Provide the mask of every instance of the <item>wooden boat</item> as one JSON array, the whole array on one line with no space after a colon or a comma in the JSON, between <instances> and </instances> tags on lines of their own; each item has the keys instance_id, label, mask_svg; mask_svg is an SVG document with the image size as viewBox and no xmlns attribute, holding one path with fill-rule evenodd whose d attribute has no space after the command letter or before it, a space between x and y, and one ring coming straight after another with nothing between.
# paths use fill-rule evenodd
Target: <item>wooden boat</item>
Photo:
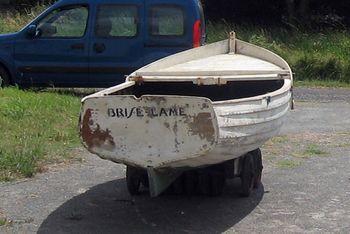
<instances>
[{"instance_id":1,"label":"wooden boat","mask_svg":"<svg viewBox=\"0 0 350 234\"><path fill-rule=\"evenodd\" d=\"M224 179L238 176L242 178L242 190L245 195L249 195L253 186L260 182L262 168L260 148L267 140L279 133L285 117L293 102L292 91L293 76L289 65L279 56L267 50L234 38L235 34L231 33L229 39L179 53L157 61L138 70L128 76L123 84L100 91L83 99L80 125L82 142L88 150L104 159L127 165L127 179L129 191L133 194L138 193L141 182L150 186L151 196L157 196L173 182L184 185L188 190L196 184L192 181L188 182L184 177L195 177L191 169L198 168L202 171L206 168L213 168L207 172L211 175L221 172L221 176L205 183L211 183L213 193L220 193ZM229 173L226 168L231 168ZM201 174L197 170L196 175Z\"/></svg>"}]
</instances>

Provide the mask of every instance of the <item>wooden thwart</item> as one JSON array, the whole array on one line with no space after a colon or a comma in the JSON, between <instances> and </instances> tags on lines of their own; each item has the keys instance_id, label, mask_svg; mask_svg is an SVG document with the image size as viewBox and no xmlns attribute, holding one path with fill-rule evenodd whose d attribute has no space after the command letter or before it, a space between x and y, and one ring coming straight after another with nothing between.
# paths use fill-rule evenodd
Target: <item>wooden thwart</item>
<instances>
[{"instance_id":1,"label":"wooden thwart","mask_svg":"<svg viewBox=\"0 0 350 234\"><path fill-rule=\"evenodd\" d=\"M199 71L143 71L135 72L135 76L153 76L162 77L166 76L173 77L189 77L193 76L198 77L208 77L229 76L233 76L248 75L252 76L265 75L269 75L273 74L280 75L289 75L290 73L289 71L285 70L230 70L210 71L203 70Z\"/></svg>"},{"instance_id":2,"label":"wooden thwart","mask_svg":"<svg viewBox=\"0 0 350 234\"><path fill-rule=\"evenodd\" d=\"M197 76L180 76L176 77L170 76L141 76L129 77L129 80L137 82L193 82L194 84L205 85L225 84L231 81L252 81L267 80L271 80L284 79L284 75L278 74L265 74L261 75L247 75L225 76L201 76L203 77Z\"/></svg>"},{"instance_id":3,"label":"wooden thwart","mask_svg":"<svg viewBox=\"0 0 350 234\"><path fill-rule=\"evenodd\" d=\"M251 71L243 70L238 70L232 71L233 70L229 71L171 71L145 72L138 72L133 76L128 77L129 81L142 82L192 82L196 84L202 85L206 85L225 84L230 81L249 81L268 80L285 79L289 75L289 71L283 70L249 70Z\"/></svg>"}]
</instances>

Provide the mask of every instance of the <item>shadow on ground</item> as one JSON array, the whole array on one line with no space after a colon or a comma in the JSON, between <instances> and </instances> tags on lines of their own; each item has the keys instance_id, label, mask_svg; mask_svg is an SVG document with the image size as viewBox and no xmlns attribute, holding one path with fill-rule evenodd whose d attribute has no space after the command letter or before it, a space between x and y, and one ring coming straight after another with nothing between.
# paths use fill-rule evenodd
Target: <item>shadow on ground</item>
<instances>
[{"instance_id":1,"label":"shadow on ground","mask_svg":"<svg viewBox=\"0 0 350 234\"><path fill-rule=\"evenodd\" d=\"M73 198L65 203L49 215L40 227L38 233L152 233L174 232L178 233L199 232L221 233L233 226L245 217L258 205L262 198L264 193L263 185L254 192L250 198L241 198L237 191L239 187L239 181L233 181L228 183L223 195L219 197L214 197L196 196L190 197L184 196L166 195L156 198L150 198L146 192L140 196L130 197L125 188L126 187L124 178L95 186L84 193Z\"/></svg>"}]
</instances>

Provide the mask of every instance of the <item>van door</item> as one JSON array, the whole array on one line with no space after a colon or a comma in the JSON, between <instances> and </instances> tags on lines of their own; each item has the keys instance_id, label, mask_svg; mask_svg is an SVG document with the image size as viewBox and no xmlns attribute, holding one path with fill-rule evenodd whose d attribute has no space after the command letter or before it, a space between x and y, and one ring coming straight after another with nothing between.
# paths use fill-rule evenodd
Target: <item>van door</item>
<instances>
[{"instance_id":1,"label":"van door","mask_svg":"<svg viewBox=\"0 0 350 234\"><path fill-rule=\"evenodd\" d=\"M60 6L32 23L37 26L37 35L31 38L24 33L23 37L16 41L15 50L15 60L16 76L20 77L21 83L26 84L43 85L64 86L81 86L88 82L88 28L89 8L87 4L79 5Z\"/></svg>"},{"instance_id":2,"label":"van door","mask_svg":"<svg viewBox=\"0 0 350 234\"><path fill-rule=\"evenodd\" d=\"M143 66L143 30L142 23L144 15L144 10L143 1L137 0L119 0L118 3L97 3L95 10L94 28L90 45L90 78L94 86L110 86L124 82L126 76L138 68Z\"/></svg>"},{"instance_id":3,"label":"van door","mask_svg":"<svg viewBox=\"0 0 350 234\"><path fill-rule=\"evenodd\" d=\"M149 63L166 56L172 54L188 49L192 48L192 26L194 22L194 18L196 13L193 9L193 1L177 1L175 0L171 1L157 0L146 0L146 15L145 19L147 31L145 35L145 63Z\"/></svg>"}]
</instances>

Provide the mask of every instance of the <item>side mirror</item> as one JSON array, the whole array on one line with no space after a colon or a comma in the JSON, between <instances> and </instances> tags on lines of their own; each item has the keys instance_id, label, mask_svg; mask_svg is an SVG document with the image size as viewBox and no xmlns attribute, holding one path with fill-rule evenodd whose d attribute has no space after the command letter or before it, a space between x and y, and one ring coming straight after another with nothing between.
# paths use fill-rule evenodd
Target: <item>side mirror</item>
<instances>
[{"instance_id":1,"label":"side mirror","mask_svg":"<svg viewBox=\"0 0 350 234\"><path fill-rule=\"evenodd\" d=\"M33 38L36 36L37 32L37 26L35 25L29 25L26 31L28 37Z\"/></svg>"}]
</instances>

